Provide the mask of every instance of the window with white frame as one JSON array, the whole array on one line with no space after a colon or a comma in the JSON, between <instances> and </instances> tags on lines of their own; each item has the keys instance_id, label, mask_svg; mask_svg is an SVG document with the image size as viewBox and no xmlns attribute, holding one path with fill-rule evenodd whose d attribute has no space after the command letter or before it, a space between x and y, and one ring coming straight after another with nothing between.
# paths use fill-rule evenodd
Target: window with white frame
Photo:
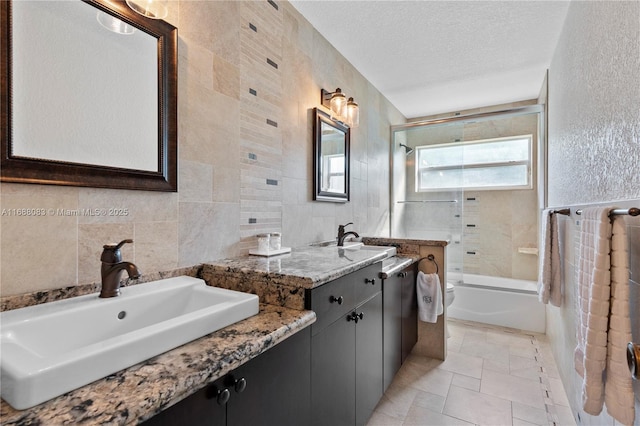
<instances>
[{"instance_id":1,"label":"window with white frame","mask_svg":"<svg viewBox=\"0 0 640 426\"><path fill-rule=\"evenodd\" d=\"M524 189L532 187L532 135L527 135L510 137L422 146L416 147L416 192L449 190L460 188L482 190L490 190Z\"/></svg>"},{"instance_id":2,"label":"window with white frame","mask_svg":"<svg viewBox=\"0 0 640 426\"><path fill-rule=\"evenodd\" d=\"M322 190L326 192L345 193L345 154L335 154L333 155L327 155L323 156L323 181Z\"/></svg>"}]
</instances>

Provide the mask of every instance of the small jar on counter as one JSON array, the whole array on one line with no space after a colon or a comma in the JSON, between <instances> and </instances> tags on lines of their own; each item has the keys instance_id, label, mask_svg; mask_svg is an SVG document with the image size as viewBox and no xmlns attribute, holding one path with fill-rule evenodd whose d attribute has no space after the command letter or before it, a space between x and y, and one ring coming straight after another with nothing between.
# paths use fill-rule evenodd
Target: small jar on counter
<instances>
[{"instance_id":1,"label":"small jar on counter","mask_svg":"<svg viewBox=\"0 0 640 426\"><path fill-rule=\"evenodd\" d=\"M274 232L270 233L270 249L273 250L280 250L281 248L281 233L279 232Z\"/></svg>"},{"instance_id":2,"label":"small jar on counter","mask_svg":"<svg viewBox=\"0 0 640 426\"><path fill-rule=\"evenodd\" d=\"M258 244L258 250L261 252L268 252L270 248L270 234L266 233L262 233L264 234L257 234Z\"/></svg>"}]
</instances>

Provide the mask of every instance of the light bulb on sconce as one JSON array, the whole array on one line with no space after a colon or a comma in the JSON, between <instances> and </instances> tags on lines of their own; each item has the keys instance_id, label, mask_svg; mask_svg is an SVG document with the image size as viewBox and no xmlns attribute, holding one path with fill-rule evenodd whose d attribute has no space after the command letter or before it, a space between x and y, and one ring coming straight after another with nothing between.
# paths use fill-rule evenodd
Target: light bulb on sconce
<instances>
[{"instance_id":1,"label":"light bulb on sconce","mask_svg":"<svg viewBox=\"0 0 640 426\"><path fill-rule=\"evenodd\" d=\"M331 117L334 120L339 121L349 126L354 128L359 126L359 107L352 97L347 98L340 88L337 88L334 92L330 92L324 89L321 89L321 104L330 109Z\"/></svg>"},{"instance_id":2,"label":"light bulb on sconce","mask_svg":"<svg viewBox=\"0 0 640 426\"><path fill-rule=\"evenodd\" d=\"M99 10L96 16L98 23L105 28L115 33L125 35L129 35L134 34L136 30L133 26L126 23L119 19L104 12Z\"/></svg>"},{"instance_id":3,"label":"light bulb on sconce","mask_svg":"<svg viewBox=\"0 0 640 426\"><path fill-rule=\"evenodd\" d=\"M335 92L331 96L330 100L330 104L331 114L332 118L342 121L345 117L346 101L346 96L342 93L340 88L337 88Z\"/></svg>"},{"instance_id":4,"label":"light bulb on sconce","mask_svg":"<svg viewBox=\"0 0 640 426\"><path fill-rule=\"evenodd\" d=\"M347 123L350 127L355 128L359 126L359 108L358 104L354 101L353 97L350 97L347 102L347 112L346 116L347 120Z\"/></svg>"},{"instance_id":5,"label":"light bulb on sconce","mask_svg":"<svg viewBox=\"0 0 640 426\"><path fill-rule=\"evenodd\" d=\"M134 11L143 16L154 19L164 19L168 13L167 0L126 0L127 5Z\"/></svg>"}]
</instances>

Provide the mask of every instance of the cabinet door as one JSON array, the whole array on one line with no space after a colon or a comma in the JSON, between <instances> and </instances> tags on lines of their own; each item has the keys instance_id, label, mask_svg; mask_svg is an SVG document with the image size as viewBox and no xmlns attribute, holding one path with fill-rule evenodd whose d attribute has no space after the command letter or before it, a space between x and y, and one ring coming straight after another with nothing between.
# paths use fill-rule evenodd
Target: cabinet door
<instances>
[{"instance_id":1,"label":"cabinet door","mask_svg":"<svg viewBox=\"0 0 640 426\"><path fill-rule=\"evenodd\" d=\"M351 425L355 424L355 341L356 325L354 321L347 321L347 315L344 315L317 334L313 335L311 347L311 389L312 413L311 424L315 426L326 426Z\"/></svg>"},{"instance_id":2,"label":"cabinet door","mask_svg":"<svg viewBox=\"0 0 640 426\"><path fill-rule=\"evenodd\" d=\"M356 309L357 315L362 314L362 318L358 322L356 326L356 346L355 350L356 360L356 425L365 425L383 394L383 355L382 332L383 328L382 309L382 294L381 292Z\"/></svg>"},{"instance_id":3,"label":"cabinet door","mask_svg":"<svg viewBox=\"0 0 640 426\"><path fill-rule=\"evenodd\" d=\"M210 385L148 420L144 425L157 426L174 426L178 425L201 426L222 426L275 425L280 426L310 424L310 341L311 329L307 327Z\"/></svg>"},{"instance_id":4,"label":"cabinet door","mask_svg":"<svg viewBox=\"0 0 640 426\"><path fill-rule=\"evenodd\" d=\"M220 379L212 384L159 413L155 416L144 422L144 426L172 426L179 425L202 426L226 426L226 406L223 402L225 398L221 398L221 404L217 403L217 391L224 391L223 379Z\"/></svg>"},{"instance_id":5,"label":"cabinet door","mask_svg":"<svg viewBox=\"0 0 640 426\"><path fill-rule=\"evenodd\" d=\"M402 274L403 275L401 284L402 290L402 351L401 360L403 363L417 342L418 338L418 311L416 287L416 265L406 267Z\"/></svg>"},{"instance_id":6,"label":"cabinet door","mask_svg":"<svg viewBox=\"0 0 640 426\"><path fill-rule=\"evenodd\" d=\"M226 384L231 391L231 397L227 406L227 426L263 425L267 426L308 425L310 421L310 351L311 331L308 327L263 353L253 360L241 366L228 375ZM236 382L238 388L236 393Z\"/></svg>"},{"instance_id":7,"label":"cabinet door","mask_svg":"<svg viewBox=\"0 0 640 426\"><path fill-rule=\"evenodd\" d=\"M383 343L384 347L383 352L383 360L384 388L385 391L391 383L395 375L401 366L402 360L402 286L402 280L399 274L394 274L383 281Z\"/></svg>"}]
</instances>

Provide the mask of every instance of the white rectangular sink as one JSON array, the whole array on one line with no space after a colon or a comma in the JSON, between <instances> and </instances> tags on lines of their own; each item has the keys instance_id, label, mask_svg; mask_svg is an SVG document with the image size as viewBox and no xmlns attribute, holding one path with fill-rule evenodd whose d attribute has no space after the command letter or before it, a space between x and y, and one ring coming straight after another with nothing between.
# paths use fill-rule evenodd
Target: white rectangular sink
<instances>
[{"instance_id":1,"label":"white rectangular sink","mask_svg":"<svg viewBox=\"0 0 640 426\"><path fill-rule=\"evenodd\" d=\"M181 276L122 288L120 296L101 300L97 293L0 313L1 389L1 397L16 409L25 409L114 373L258 313L258 296L251 294L207 286L203 280L186 276Z\"/></svg>"},{"instance_id":2,"label":"white rectangular sink","mask_svg":"<svg viewBox=\"0 0 640 426\"><path fill-rule=\"evenodd\" d=\"M345 242L342 248L346 250L356 250L377 251L382 252L383 250L386 254L386 258L392 257L396 255L397 251L396 247L390 246L382 246L366 245L361 242Z\"/></svg>"}]
</instances>

